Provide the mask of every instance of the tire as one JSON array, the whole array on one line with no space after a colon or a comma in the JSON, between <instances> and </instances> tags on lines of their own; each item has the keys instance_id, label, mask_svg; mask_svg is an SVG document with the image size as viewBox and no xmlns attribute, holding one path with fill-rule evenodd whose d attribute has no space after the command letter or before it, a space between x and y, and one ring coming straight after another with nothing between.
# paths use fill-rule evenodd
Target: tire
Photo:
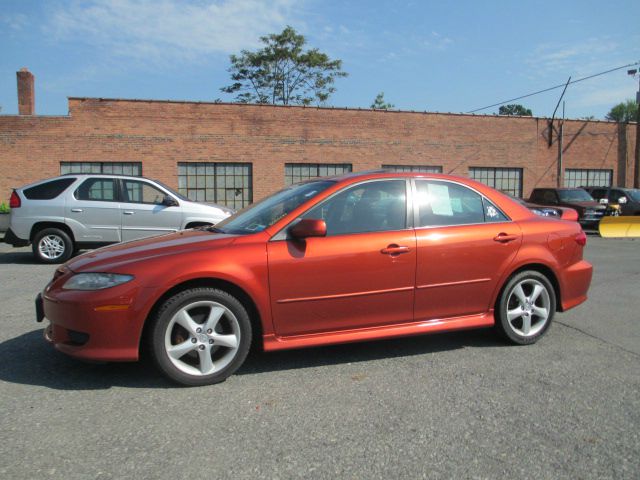
<instances>
[{"instance_id":1,"label":"tire","mask_svg":"<svg viewBox=\"0 0 640 480\"><path fill-rule=\"evenodd\" d=\"M178 293L164 302L153 319L149 332L150 352L155 365L169 379L182 385L189 386L209 385L224 381L242 365L248 353L251 343L252 331L250 319L246 309L240 301L225 291L213 288L193 288Z\"/></svg>"},{"instance_id":2,"label":"tire","mask_svg":"<svg viewBox=\"0 0 640 480\"><path fill-rule=\"evenodd\" d=\"M53 264L62 263L66 261L72 256L74 249L74 245L69 235L63 230L56 228L46 228L36 233L32 246L32 250L35 257L42 263Z\"/></svg>"},{"instance_id":3,"label":"tire","mask_svg":"<svg viewBox=\"0 0 640 480\"><path fill-rule=\"evenodd\" d=\"M546 332L551 324L556 308L556 296L553 287L546 276L536 271L523 271L510 278L501 292L496 311L496 328L500 334L513 343L521 345L533 344Z\"/></svg>"}]
</instances>

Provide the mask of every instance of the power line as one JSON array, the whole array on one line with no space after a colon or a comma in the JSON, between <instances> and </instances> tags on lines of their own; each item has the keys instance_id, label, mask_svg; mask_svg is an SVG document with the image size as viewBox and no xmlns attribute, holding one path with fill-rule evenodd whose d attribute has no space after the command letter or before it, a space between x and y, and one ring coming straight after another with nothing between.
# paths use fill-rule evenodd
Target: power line
<instances>
[{"instance_id":1,"label":"power line","mask_svg":"<svg viewBox=\"0 0 640 480\"><path fill-rule=\"evenodd\" d=\"M614 68L601 72L585 77L577 79L568 83L564 83L528 94L483 107L466 112L467 113L473 113L497 106L499 106L511 102L543 93L556 89L565 87L567 85L576 83L609 73L622 69L637 65L640 65L640 61Z\"/></svg>"}]
</instances>

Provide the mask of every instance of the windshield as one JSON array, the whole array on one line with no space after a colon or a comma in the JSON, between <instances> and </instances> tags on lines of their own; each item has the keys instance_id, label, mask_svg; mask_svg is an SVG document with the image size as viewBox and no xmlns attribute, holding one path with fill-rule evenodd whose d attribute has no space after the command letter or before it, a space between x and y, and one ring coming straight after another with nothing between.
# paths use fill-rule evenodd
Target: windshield
<instances>
[{"instance_id":1,"label":"windshield","mask_svg":"<svg viewBox=\"0 0 640 480\"><path fill-rule=\"evenodd\" d=\"M589 193L584 190L580 189L573 190L558 190L559 196L561 201L566 202L576 202L594 201L593 197Z\"/></svg>"},{"instance_id":2,"label":"windshield","mask_svg":"<svg viewBox=\"0 0 640 480\"><path fill-rule=\"evenodd\" d=\"M173 195L179 199L185 201L191 201L190 199L179 193L170 187L163 183L157 180L154 180L154 181L168 191Z\"/></svg>"},{"instance_id":3,"label":"windshield","mask_svg":"<svg viewBox=\"0 0 640 480\"><path fill-rule=\"evenodd\" d=\"M331 186L335 185L335 181L321 180L296 184L282 190L246 208L232 216L215 225L215 231L232 234L247 234L259 232L272 225L299 206Z\"/></svg>"},{"instance_id":4,"label":"windshield","mask_svg":"<svg viewBox=\"0 0 640 480\"><path fill-rule=\"evenodd\" d=\"M632 190L626 190L626 192L634 201L639 202L640 202L640 189L634 189Z\"/></svg>"}]
</instances>

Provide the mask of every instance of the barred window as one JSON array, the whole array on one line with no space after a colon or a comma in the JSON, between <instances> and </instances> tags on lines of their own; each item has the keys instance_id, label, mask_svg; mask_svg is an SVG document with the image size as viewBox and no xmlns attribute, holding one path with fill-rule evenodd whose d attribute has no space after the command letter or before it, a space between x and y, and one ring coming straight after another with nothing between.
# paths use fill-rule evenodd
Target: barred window
<instances>
[{"instance_id":1,"label":"barred window","mask_svg":"<svg viewBox=\"0 0 640 480\"><path fill-rule=\"evenodd\" d=\"M564 186L569 187L603 186L612 186L612 170L608 169L565 169Z\"/></svg>"},{"instance_id":2,"label":"barred window","mask_svg":"<svg viewBox=\"0 0 640 480\"><path fill-rule=\"evenodd\" d=\"M352 164L319 164L297 163L285 163L285 184L289 185L300 181L318 177L332 176L339 175L343 173L347 173L352 171Z\"/></svg>"},{"instance_id":3,"label":"barred window","mask_svg":"<svg viewBox=\"0 0 640 480\"><path fill-rule=\"evenodd\" d=\"M96 174L111 174L135 176L142 176L142 162L60 162L60 171L61 175L74 173L79 174L85 173Z\"/></svg>"},{"instance_id":4,"label":"barred window","mask_svg":"<svg viewBox=\"0 0 640 480\"><path fill-rule=\"evenodd\" d=\"M204 202L213 202L238 210L252 203L252 163L187 162L179 162L178 167L178 191L193 201Z\"/></svg>"},{"instance_id":5,"label":"barred window","mask_svg":"<svg viewBox=\"0 0 640 480\"><path fill-rule=\"evenodd\" d=\"M410 165L393 165L389 164L387 165L382 165L382 168L390 170L394 172L410 172L433 173L443 173L443 167L441 166Z\"/></svg>"},{"instance_id":6,"label":"barred window","mask_svg":"<svg viewBox=\"0 0 640 480\"><path fill-rule=\"evenodd\" d=\"M508 168L486 167L470 167L469 172L469 176L474 180L478 181L503 192L518 197L522 198L523 171L522 168Z\"/></svg>"}]
</instances>

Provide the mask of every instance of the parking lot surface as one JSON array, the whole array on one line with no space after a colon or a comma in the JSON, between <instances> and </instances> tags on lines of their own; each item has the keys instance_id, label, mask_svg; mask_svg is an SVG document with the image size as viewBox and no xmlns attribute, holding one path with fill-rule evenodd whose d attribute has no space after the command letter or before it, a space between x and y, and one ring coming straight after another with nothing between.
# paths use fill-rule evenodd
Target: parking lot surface
<instances>
[{"instance_id":1,"label":"parking lot surface","mask_svg":"<svg viewBox=\"0 0 640 480\"><path fill-rule=\"evenodd\" d=\"M596 267L588 302L557 317L548 334L534 346L508 346L488 330L464 332L273 353L253 353L240 371L221 385L196 388L173 387L147 364L84 364L59 354L42 340L42 325L35 322L33 299L50 279L55 267L34 263L29 249L14 249L0 243L0 479L49 478L151 478L156 479L221 478L639 478L640 467L640 240L609 240L589 236L586 257Z\"/></svg>"}]
</instances>

